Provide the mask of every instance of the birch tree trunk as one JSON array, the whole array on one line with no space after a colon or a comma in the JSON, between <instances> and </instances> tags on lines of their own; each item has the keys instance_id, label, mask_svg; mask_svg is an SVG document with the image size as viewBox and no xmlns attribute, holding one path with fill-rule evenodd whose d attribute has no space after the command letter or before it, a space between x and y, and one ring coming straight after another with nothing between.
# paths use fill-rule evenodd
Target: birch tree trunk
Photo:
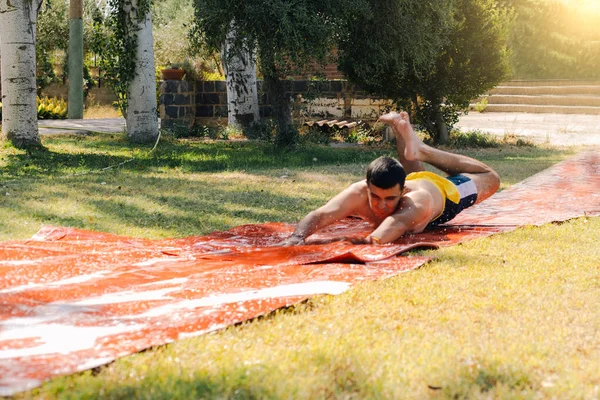
<instances>
[{"instance_id":1,"label":"birch tree trunk","mask_svg":"<svg viewBox=\"0 0 600 400\"><path fill-rule=\"evenodd\" d=\"M2 54L1 50L2 46L1 45L2 41L1 32L1 28L0 31L0 102L1 104L2 94L2 83L1 76L2 78L1 67ZM1 120L0 123L1 125Z\"/></svg>"},{"instance_id":2,"label":"birch tree trunk","mask_svg":"<svg viewBox=\"0 0 600 400\"><path fill-rule=\"evenodd\" d=\"M259 110L256 80L256 66L255 53L250 47L246 40L238 38L234 23L232 21L223 48L223 62L226 78L228 113L228 125L238 129L243 129L259 119Z\"/></svg>"},{"instance_id":3,"label":"birch tree trunk","mask_svg":"<svg viewBox=\"0 0 600 400\"><path fill-rule=\"evenodd\" d=\"M0 45L2 56L0 67L2 71L2 137L10 140L16 148L26 148L41 145L37 121L36 94L36 65L35 40L38 6L38 0L0 0Z\"/></svg>"},{"instance_id":4,"label":"birch tree trunk","mask_svg":"<svg viewBox=\"0 0 600 400\"><path fill-rule=\"evenodd\" d=\"M140 143L146 143L155 141L158 136L158 124L156 90L156 82L153 43L151 12L148 11L144 20L138 23L135 29L137 34L136 65L135 75L129 86L127 97L128 103L126 119L127 136L130 141ZM137 2L133 1L135 10L137 7ZM136 21L135 16L132 20Z\"/></svg>"}]
</instances>

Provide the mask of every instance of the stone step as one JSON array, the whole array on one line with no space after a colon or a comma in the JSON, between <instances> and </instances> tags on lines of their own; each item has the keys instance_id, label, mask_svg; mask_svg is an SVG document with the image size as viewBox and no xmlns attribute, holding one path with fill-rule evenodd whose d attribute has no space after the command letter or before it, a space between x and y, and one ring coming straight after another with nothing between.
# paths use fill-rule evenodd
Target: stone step
<instances>
[{"instance_id":1,"label":"stone step","mask_svg":"<svg viewBox=\"0 0 600 400\"><path fill-rule=\"evenodd\" d=\"M596 80L562 80L558 79L556 80L514 80L502 82L499 86L559 86L600 86L600 81Z\"/></svg>"},{"instance_id":2,"label":"stone step","mask_svg":"<svg viewBox=\"0 0 600 400\"><path fill-rule=\"evenodd\" d=\"M588 106L567 106L545 105L517 104L490 104L485 108L485 112L509 112L532 113L545 113L568 114L581 114L600 115L600 107ZM475 111L475 104L469 104L469 110Z\"/></svg>"},{"instance_id":3,"label":"stone step","mask_svg":"<svg viewBox=\"0 0 600 400\"><path fill-rule=\"evenodd\" d=\"M500 85L489 91L490 94L494 95L498 94L499 95L596 95L600 96L600 84L596 85L581 85L577 86L573 85L567 86L520 86Z\"/></svg>"},{"instance_id":4,"label":"stone step","mask_svg":"<svg viewBox=\"0 0 600 400\"><path fill-rule=\"evenodd\" d=\"M540 95L536 96L530 95L492 95L487 97L488 105L495 104L517 104L538 105L561 106L585 106L600 107L600 95L598 96L586 95L588 96L576 95L561 96L553 95Z\"/></svg>"}]
</instances>

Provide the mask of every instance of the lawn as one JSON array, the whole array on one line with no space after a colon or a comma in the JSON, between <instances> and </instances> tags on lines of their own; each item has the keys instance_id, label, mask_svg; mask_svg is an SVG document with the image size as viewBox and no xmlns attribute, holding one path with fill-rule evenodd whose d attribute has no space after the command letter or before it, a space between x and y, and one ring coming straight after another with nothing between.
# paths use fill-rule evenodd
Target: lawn
<instances>
[{"instance_id":1,"label":"lawn","mask_svg":"<svg viewBox=\"0 0 600 400\"><path fill-rule=\"evenodd\" d=\"M381 281L365 283L339 296L319 296L301 304L228 329L125 357L97 370L54 379L40 388L16 397L63 398L300 398L600 398L600 218L581 218L564 223L525 228L447 248L420 252L436 259L418 270ZM365 167L376 155L393 154L393 147L364 147L337 149L314 145L284 154L275 154L267 144L244 142L209 142L164 138L156 149L130 147L121 135L44 137L48 151L28 154L5 145L0 151L0 240L28 238L44 224L64 225L147 238L182 237L226 229L240 224L273 221L294 222L352 182L361 178ZM503 189L572 155L580 149L503 146L491 149L459 150L492 165L502 175Z\"/></svg>"}]
</instances>

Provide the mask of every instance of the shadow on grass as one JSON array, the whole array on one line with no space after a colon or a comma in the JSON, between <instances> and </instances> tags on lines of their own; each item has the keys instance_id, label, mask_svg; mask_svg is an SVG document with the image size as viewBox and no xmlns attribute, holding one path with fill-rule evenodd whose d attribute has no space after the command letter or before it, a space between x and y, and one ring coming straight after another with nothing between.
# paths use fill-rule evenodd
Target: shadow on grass
<instances>
[{"instance_id":1,"label":"shadow on grass","mask_svg":"<svg viewBox=\"0 0 600 400\"><path fill-rule=\"evenodd\" d=\"M205 180L190 181L184 178L165 176L151 177L136 173L121 172L114 174L105 174L99 177L89 176L57 181L24 181L16 190L10 190L13 194L4 198L1 207L5 213L39 221L45 224L60 225L102 231L115 232L116 226L121 231L127 227L134 229L153 229L164 232L161 236L181 236L206 234L215 230L228 229L233 226L248 223L290 220L290 211L294 210L303 212L313 204L298 196L278 194L268 189L259 189L251 187L234 189L225 181L213 185ZM2 219L0 223L0 231L10 232L10 219ZM155 231L147 236L156 236Z\"/></svg>"},{"instance_id":2,"label":"shadow on grass","mask_svg":"<svg viewBox=\"0 0 600 400\"><path fill-rule=\"evenodd\" d=\"M428 387L435 391L439 391L438 398L455 399L484 398L527 398L527 392L531 396L534 389L531 378L524 372L516 368L500 365L496 363L486 365L473 365L469 367L463 367L459 374L459 378L455 381L440 387L430 386Z\"/></svg>"},{"instance_id":3,"label":"shadow on grass","mask_svg":"<svg viewBox=\"0 0 600 400\"><path fill-rule=\"evenodd\" d=\"M272 399L309 398L322 399L345 398L361 399L368 398L384 398L379 386L370 382L369 375L361 366L360 361L347 356L339 357L323 354L308 355L307 363L313 367L312 371L316 376L304 376L295 381L294 375L283 377L278 365L269 362L256 364L231 365L214 372L205 371L201 361L197 370L155 371L149 372L141 379L134 383L129 380L123 383L102 387L102 398L121 399L132 398L173 399ZM101 384L101 374L91 382L84 378L85 383L80 386L67 385L71 378L59 378L41 389L53 396L60 397L67 391L76 398L87 398L97 396L99 388L94 384ZM312 383L308 386L303 383L307 380ZM304 370L300 375L305 375ZM87 372L81 375L91 374Z\"/></svg>"},{"instance_id":4,"label":"shadow on grass","mask_svg":"<svg viewBox=\"0 0 600 400\"><path fill-rule=\"evenodd\" d=\"M188 172L215 172L227 170L280 168L285 167L289 168L340 163L343 164L370 161L383 153L389 153L390 147L375 149L371 148L333 149L326 146L314 145L287 152L276 152L270 144L259 142L194 142L169 139L163 140L155 150L151 152L151 147L133 147L120 138L104 135L84 137L69 136L46 139L46 149L27 152L21 151L11 151L3 155L0 151L2 170L0 178L6 180L25 177L31 178L53 177L97 170L116 165L133 158L133 161L119 168L134 171L147 171L155 169L175 168Z\"/></svg>"},{"instance_id":5,"label":"shadow on grass","mask_svg":"<svg viewBox=\"0 0 600 400\"><path fill-rule=\"evenodd\" d=\"M395 150L391 145L376 147L333 148L321 145L306 145L293 151L284 152L276 151L271 144L263 142L239 141L228 142L224 141L211 142L178 140L171 138L164 138L155 150L151 152L152 146L134 147L125 140L123 135L107 134L99 134L91 136L61 136L45 138L46 150L37 150L29 152L11 151L4 155L0 152L1 179L7 180L25 177L31 178L56 177L62 175L94 171L119 164L132 158L135 160L118 168L133 171L148 171L158 169L176 168L186 172L215 172L227 170L239 170L293 168L322 165L368 163L380 155L388 155L395 156ZM556 149L526 148L505 145L499 148L489 149L460 149L456 151L479 158L483 157L490 163L509 160L515 164L529 163L533 160L539 163L542 169L556 162L565 151Z\"/></svg>"}]
</instances>

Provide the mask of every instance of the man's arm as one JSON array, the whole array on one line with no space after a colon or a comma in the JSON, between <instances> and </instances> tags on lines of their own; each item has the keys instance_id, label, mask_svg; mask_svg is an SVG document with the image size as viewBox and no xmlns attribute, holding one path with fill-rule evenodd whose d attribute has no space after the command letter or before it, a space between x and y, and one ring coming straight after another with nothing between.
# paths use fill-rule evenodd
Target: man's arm
<instances>
[{"instance_id":1,"label":"man's arm","mask_svg":"<svg viewBox=\"0 0 600 400\"><path fill-rule=\"evenodd\" d=\"M352 185L331 199L322 207L307 214L298 224L294 232L289 238L284 241L279 243L280 246L285 246L303 244L306 238L318 230L354 213L366 199L365 195L359 188L361 183L359 182Z\"/></svg>"},{"instance_id":2,"label":"man's arm","mask_svg":"<svg viewBox=\"0 0 600 400\"><path fill-rule=\"evenodd\" d=\"M403 198L399 210L395 213L383 220L381 224L365 239L365 243L378 244L383 244L392 242L408 232L421 232L431 220L434 216L432 214L432 197L428 192L422 191L412 193Z\"/></svg>"}]
</instances>

